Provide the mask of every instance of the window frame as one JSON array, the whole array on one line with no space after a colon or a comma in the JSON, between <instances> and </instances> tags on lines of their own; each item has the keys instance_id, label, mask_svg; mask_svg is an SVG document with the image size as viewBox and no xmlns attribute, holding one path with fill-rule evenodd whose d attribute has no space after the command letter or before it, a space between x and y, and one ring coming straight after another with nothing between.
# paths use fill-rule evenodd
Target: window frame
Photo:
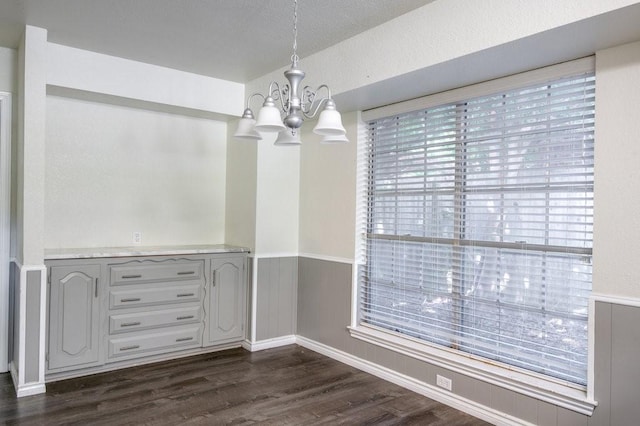
<instances>
[{"instance_id":1,"label":"window frame","mask_svg":"<svg viewBox=\"0 0 640 426\"><path fill-rule=\"evenodd\" d=\"M367 222L368 154L365 123L376 119L403 113L487 95L501 91L535 84L584 72L595 72L595 57L589 57L511 76L387 106L363 112L358 141L358 175L355 265L353 269L352 286L352 307L351 324L348 328L352 337L395 351L446 369L584 414L591 415L597 403L594 398L593 379L594 304L590 298L588 308L587 385L583 386L498 362L492 362L487 359L407 336L397 334L373 325L359 323L359 272L365 263Z\"/></svg>"}]
</instances>

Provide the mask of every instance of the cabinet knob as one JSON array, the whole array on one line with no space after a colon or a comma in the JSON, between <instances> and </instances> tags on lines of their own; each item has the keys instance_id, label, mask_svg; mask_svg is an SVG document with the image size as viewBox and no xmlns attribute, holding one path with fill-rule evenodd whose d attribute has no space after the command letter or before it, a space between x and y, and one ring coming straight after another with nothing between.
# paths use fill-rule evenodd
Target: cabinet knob
<instances>
[{"instance_id":1,"label":"cabinet knob","mask_svg":"<svg viewBox=\"0 0 640 426\"><path fill-rule=\"evenodd\" d=\"M175 319L177 320L180 321L178 320L182 320L193 319L194 317L194 315L190 315L186 316L179 316Z\"/></svg>"},{"instance_id":2,"label":"cabinet knob","mask_svg":"<svg viewBox=\"0 0 640 426\"><path fill-rule=\"evenodd\" d=\"M121 351L124 351L136 349L140 348L140 346L138 345L132 345L130 346L125 346L120 348Z\"/></svg>"}]
</instances>

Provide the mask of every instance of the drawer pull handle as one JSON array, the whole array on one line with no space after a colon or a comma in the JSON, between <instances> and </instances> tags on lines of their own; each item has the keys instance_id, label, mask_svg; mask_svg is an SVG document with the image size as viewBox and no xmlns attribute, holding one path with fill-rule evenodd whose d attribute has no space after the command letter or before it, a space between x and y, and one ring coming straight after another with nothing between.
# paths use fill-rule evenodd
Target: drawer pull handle
<instances>
[{"instance_id":1,"label":"drawer pull handle","mask_svg":"<svg viewBox=\"0 0 640 426\"><path fill-rule=\"evenodd\" d=\"M143 276L138 274L139 275L123 275L122 278L125 279L131 279L140 278Z\"/></svg>"},{"instance_id":2,"label":"drawer pull handle","mask_svg":"<svg viewBox=\"0 0 640 426\"><path fill-rule=\"evenodd\" d=\"M195 274L195 271L180 271L182 272L177 272L177 275L191 275Z\"/></svg>"},{"instance_id":3,"label":"drawer pull handle","mask_svg":"<svg viewBox=\"0 0 640 426\"><path fill-rule=\"evenodd\" d=\"M193 340L193 337L181 337L183 338L178 338L177 337L176 342L180 342Z\"/></svg>"},{"instance_id":4,"label":"drawer pull handle","mask_svg":"<svg viewBox=\"0 0 640 426\"><path fill-rule=\"evenodd\" d=\"M194 293L181 293L177 294L177 297L191 297L195 295Z\"/></svg>"},{"instance_id":5,"label":"drawer pull handle","mask_svg":"<svg viewBox=\"0 0 640 426\"><path fill-rule=\"evenodd\" d=\"M131 322L127 323L123 323L122 322L121 327L125 327L136 326L141 325L141 322Z\"/></svg>"},{"instance_id":6,"label":"drawer pull handle","mask_svg":"<svg viewBox=\"0 0 640 426\"><path fill-rule=\"evenodd\" d=\"M126 299L121 299L121 302L136 302L142 300L139 298L124 298Z\"/></svg>"},{"instance_id":7,"label":"drawer pull handle","mask_svg":"<svg viewBox=\"0 0 640 426\"><path fill-rule=\"evenodd\" d=\"M138 345L130 345L132 346L127 346L121 347L121 351L131 350L140 348L140 346Z\"/></svg>"},{"instance_id":8,"label":"drawer pull handle","mask_svg":"<svg viewBox=\"0 0 640 426\"><path fill-rule=\"evenodd\" d=\"M190 315L186 316L179 316L175 319L177 320L181 320L192 319L195 317L193 315Z\"/></svg>"}]
</instances>

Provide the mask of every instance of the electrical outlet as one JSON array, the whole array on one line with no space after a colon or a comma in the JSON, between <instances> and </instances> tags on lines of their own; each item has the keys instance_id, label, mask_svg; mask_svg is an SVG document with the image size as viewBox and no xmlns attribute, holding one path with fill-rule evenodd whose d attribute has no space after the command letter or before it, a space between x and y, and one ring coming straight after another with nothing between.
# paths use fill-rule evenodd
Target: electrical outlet
<instances>
[{"instance_id":1,"label":"electrical outlet","mask_svg":"<svg viewBox=\"0 0 640 426\"><path fill-rule=\"evenodd\" d=\"M142 236L141 232L137 231L133 232L133 244L141 244L142 240Z\"/></svg>"},{"instance_id":2,"label":"electrical outlet","mask_svg":"<svg viewBox=\"0 0 640 426\"><path fill-rule=\"evenodd\" d=\"M437 385L450 391L452 390L452 380L443 376L437 375L436 376L436 383Z\"/></svg>"}]
</instances>

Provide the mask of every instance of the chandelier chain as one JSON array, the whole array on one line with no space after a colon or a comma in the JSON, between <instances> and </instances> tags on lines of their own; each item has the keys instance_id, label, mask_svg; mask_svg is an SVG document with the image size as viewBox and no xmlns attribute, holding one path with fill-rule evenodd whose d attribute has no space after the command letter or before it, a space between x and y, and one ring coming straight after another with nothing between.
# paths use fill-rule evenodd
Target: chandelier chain
<instances>
[{"instance_id":1,"label":"chandelier chain","mask_svg":"<svg viewBox=\"0 0 640 426\"><path fill-rule=\"evenodd\" d=\"M293 54L291 58L292 63L296 66L297 66L298 58L299 60L297 53L297 17L298 1L294 0L294 8L293 31Z\"/></svg>"}]
</instances>

